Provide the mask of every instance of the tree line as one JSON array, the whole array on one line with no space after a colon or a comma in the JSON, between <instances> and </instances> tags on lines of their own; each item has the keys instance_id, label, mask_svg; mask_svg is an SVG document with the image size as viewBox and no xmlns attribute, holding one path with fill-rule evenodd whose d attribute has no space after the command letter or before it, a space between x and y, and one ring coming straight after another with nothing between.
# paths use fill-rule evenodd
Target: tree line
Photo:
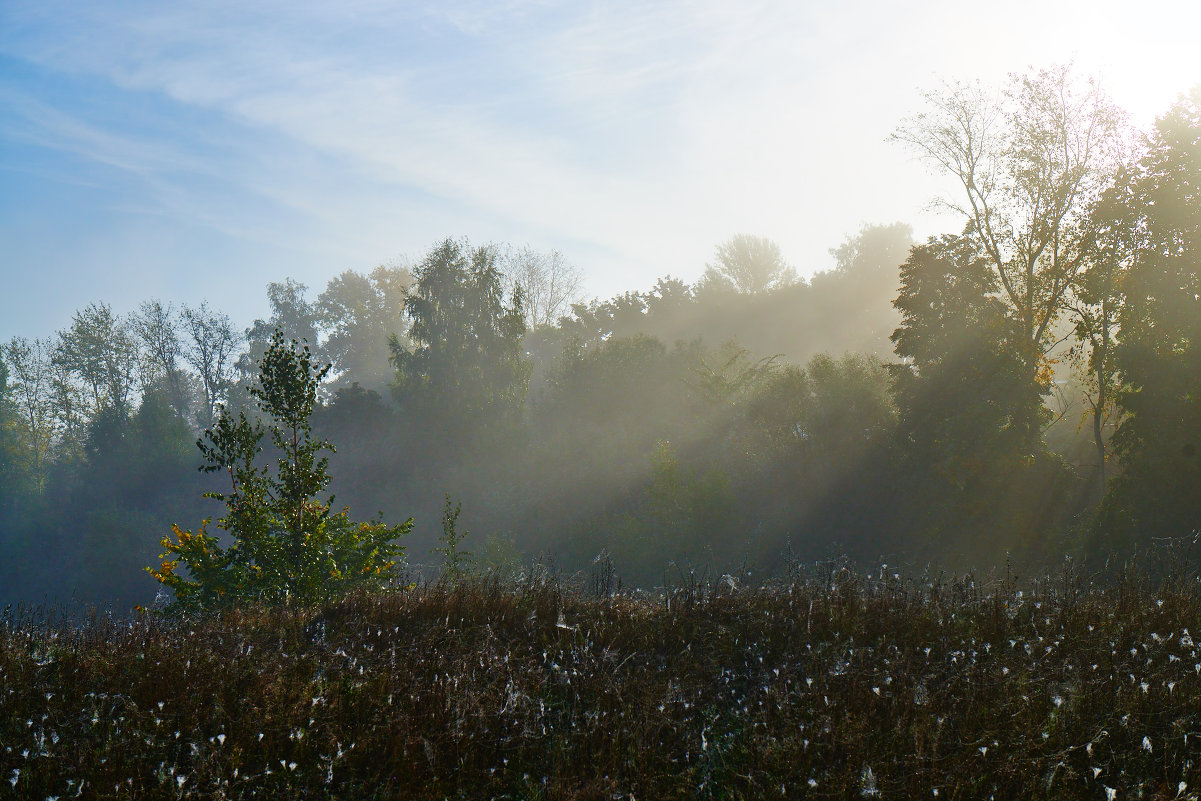
<instances>
[{"instance_id":1,"label":"tree line","mask_svg":"<svg viewBox=\"0 0 1201 801\"><path fill-rule=\"evenodd\" d=\"M314 433L338 447L328 458L337 503L393 519L416 518L409 551L415 561L432 558L446 492L460 500L476 560L502 570L538 553L576 570L604 555L634 583L658 583L680 570L779 569L788 559L836 554L955 566L1056 560L1066 552L1100 560L1153 538L1191 535L1200 523L1198 435L1201 207L1201 92L1183 98L1141 136L1094 84L1055 69L1014 77L998 91L954 84L928 95L925 110L900 125L893 137L955 180L959 191L939 201L960 217L962 229L915 243L906 225L867 226L831 252L836 266L804 281L768 239L741 234L720 245L697 284L664 277L651 290L584 302L579 275L560 254L445 239L415 264L341 273L311 301L307 287L290 279L267 286L271 315L243 329L206 304L176 308L152 299L125 317L99 302L78 311L67 328L49 340L12 339L0 349L0 576L11 600L68 596L130 604L155 591L142 574L172 522L211 515L211 481L196 471L195 438L227 412L257 418L258 371L275 335L309 345L316 362L329 364L311 417Z\"/></svg>"}]
</instances>

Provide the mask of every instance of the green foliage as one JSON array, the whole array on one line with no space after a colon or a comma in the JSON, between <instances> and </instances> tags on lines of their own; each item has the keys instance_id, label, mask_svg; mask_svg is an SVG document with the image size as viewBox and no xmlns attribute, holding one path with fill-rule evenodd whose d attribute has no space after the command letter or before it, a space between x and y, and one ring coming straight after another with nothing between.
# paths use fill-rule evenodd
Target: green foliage
<instances>
[{"instance_id":1,"label":"green foliage","mask_svg":"<svg viewBox=\"0 0 1201 801\"><path fill-rule=\"evenodd\" d=\"M768 374L745 404L744 411L750 428L764 443L763 450L778 457L793 456L807 441L813 428L808 418L813 391L809 375L803 367L787 365Z\"/></svg>"},{"instance_id":2,"label":"green foliage","mask_svg":"<svg viewBox=\"0 0 1201 801\"><path fill-rule=\"evenodd\" d=\"M777 355L754 360L747 349L730 340L712 353L702 356L700 365L695 371L694 385L708 401L716 405L730 408L742 406L777 370Z\"/></svg>"},{"instance_id":3,"label":"green foliage","mask_svg":"<svg viewBox=\"0 0 1201 801\"><path fill-rule=\"evenodd\" d=\"M462 544L470 532L458 532L457 525L461 510L461 504L452 503L451 497L448 493L445 497L445 506L441 522L442 533L441 538L442 546L435 548L435 552L441 554L444 560L442 575L443 580L451 584L455 584L470 575L473 558L472 553L462 548Z\"/></svg>"},{"instance_id":4,"label":"green foliage","mask_svg":"<svg viewBox=\"0 0 1201 801\"><path fill-rule=\"evenodd\" d=\"M53 399L50 390L51 378L50 345L46 340L28 340L17 336L4 345L0 345L8 372L7 399L11 406L12 421L20 441L20 457L30 481L27 491L34 494L40 492L53 447L55 423Z\"/></svg>"},{"instance_id":5,"label":"green foliage","mask_svg":"<svg viewBox=\"0 0 1201 801\"><path fill-rule=\"evenodd\" d=\"M200 608L246 600L314 600L358 586L382 586L395 577L402 549L395 541L412 529L412 520L393 526L380 521L357 523L350 521L347 508L334 512L331 499L318 498L329 484L328 459L320 452L334 450L330 444L312 436L309 420L317 404L317 386L330 367L315 365L309 347L286 341L277 329L259 365L259 384L250 391L270 423L268 429L276 457L274 469L256 464L266 430L242 411L235 417L224 411L198 444L206 463L201 470L224 474L231 484L227 493L211 492L207 496L225 503L227 511L217 524L235 540L226 548L208 529L208 519L194 532L173 526L173 534L160 541L165 549L160 566L147 571L174 592L176 601L185 607ZM179 573L180 564L187 568L187 578Z\"/></svg>"},{"instance_id":6,"label":"green foliage","mask_svg":"<svg viewBox=\"0 0 1201 801\"><path fill-rule=\"evenodd\" d=\"M549 378L551 395L547 407L548 414L579 418L581 427L590 424L627 421L625 425L634 426L637 422L629 419L637 408L642 410L640 417L644 419L673 407L675 413L679 413L678 385L670 379L683 375L673 361L678 361L658 339L647 335L615 338L585 346L577 342L566 352Z\"/></svg>"},{"instance_id":7,"label":"green foliage","mask_svg":"<svg viewBox=\"0 0 1201 801\"><path fill-rule=\"evenodd\" d=\"M773 387L781 386L780 375L794 368L779 366L776 356L754 359L748 350L730 341L715 351L702 355L688 383L701 397L707 407L701 425L707 430L721 431L729 446L729 457L761 466L764 459L770 457L778 433L761 419L764 413L780 412L779 406L767 412L774 402L767 400ZM799 399L790 389L786 391L786 406Z\"/></svg>"},{"instance_id":8,"label":"green foliage","mask_svg":"<svg viewBox=\"0 0 1201 801\"><path fill-rule=\"evenodd\" d=\"M895 303L904 318L892 338L903 362L894 368L896 399L900 414L897 439L899 463L911 511L909 541L916 546L924 540L930 557L951 558L952 549L969 552L972 558L1000 559L1005 551L1041 542L1074 501L1064 466L1046 456L1028 424L1031 419L1046 420L1041 381L1031 380L1027 357L1028 340L997 295L997 277L972 239L942 236L915 248L902 268L902 289ZM1048 513L1045 501L1051 488L1059 494Z\"/></svg>"},{"instance_id":9,"label":"green foliage","mask_svg":"<svg viewBox=\"0 0 1201 801\"><path fill-rule=\"evenodd\" d=\"M526 330L520 289L506 305L494 247L471 248L464 242L447 239L432 250L415 270L416 284L404 303L412 323L409 335L413 344L410 348L393 338L392 353L397 370L395 394L402 408L436 427L443 435L453 432L460 437L517 421L528 385L529 370L520 341Z\"/></svg>"},{"instance_id":10,"label":"green foliage","mask_svg":"<svg viewBox=\"0 0 1201 801\"><path fill-rule=\"evenodd\" d=\"M1118 400L1126 415L1112 441L1125 469L1107 502L1106 523L1127 538L1186 535L1201 528L1201 383L1201 194L1201 93L1198 89L1159 121L1149 151L1118 191L1129 233L1138 243L1123 281L1124 300L1119 317L1122 332L1114 356L1125 382Z\"/></svg>"},{"instance_id":11,"label":"green foliage","mask_svg":"<svg viewBox=\"0 0 1201 801\"><path fill-rule=\"evenodd\" d=\"M181 321L189 342L183 351L183 356L194 370L203 394L203 399L196 416L203 426L214 422L220 399L224 397L233 382L233 352L241 340L228 315L211 310L205 301L196 308L184 307L181 313Z\"/></svg>"},{"instance_id":12,"label":"green foliage","mask_svg":"<svg viewBox=\"0 0 1201 801\"><path fill-rule=\"evenodd\" d=\"M187 415L190 404L181 367L184 351L177 324L178 317L171 304L164 305L161 301L153 300L142 303L137 311L129 317L129 328L141 347L143 362L141 381L144 387L151 387L166 391L172 405L180 415Z\"/></svg>"},{"instance_id":13,"label":"green foliage","mask_svg":"<svg viewBox=\"0 0 1201 801\"><path fill-rule=\"evenodd\" d=\"M18 430L18 416L16 408L11 399L11 394L8 383L8 371L4 358L4 350L0 347L0 525L3 525L3 516L8 507L12 504L23 487L24 480L23 457Z\"/></svg>"},{"instance_id":14,"label":"green foliage","mask_svg":"<svg viewBox=\"0 0 1201 801\"><path fill-rule=\"evenodd\" d=\"M908 145L919 155L960 184L957 198L944 198L941 203L964 219L964 235L997 280L995 295L1005 304L1012 324L1021 340L1027 375L1045 388L1050 384L1049 353L1056 344L1052 329L1061 315L1073 281L1091 258L1098 231L1091 216L1092 208L1119 170L1124 132L1122 115L1094 82L1075 79L1069 67L1062 66L1022 75L1012 74L1000 93L989 92L978 85L956 85L926 95L927 110L903 123L892 138ZM1031 443L1039 437L1042 420L1039 407L1032 406L1024 424Z\"/></svg>"},{"instance_id":15,"label":"green foliage","mask_svg":"<svg viewBox=\"0 0 1201 801\"><path fill-rule=\"evenodd\" d=\"M391 336L405 336L404 300L414 278L406 268L380 266L367 275L348 270L330 280L314 305L318 321L327 334L319 352L332 363L338 386L349 386L351 382L357 382L369 389L387 388L392 378L389 343Z\"/></svg>"},{"instance_id":16,"label":"green foliage","mask_svg":"<svg viewBox=\"0 0 1201 801\"><path fill-rule=\"evenodd\" d=\"M536 525L547 534L547 541L534 546L558 550L565 529L570 530L578 559L590 559L602 548L611 547L615 529L626 529L625 515L641 515L640 491L650 474L657 442L667 440L678 446L703 432L696 419L698 394L690 385L697 377L693 370L699 366L699 347L687 346L669 349L655 337L641 335L580 344L566 352L550 376L548 391L541 397L531 416L539 422L530 429L530 461L537 512L526 525ZM631 535L631 541L642 541L642 535Z\"/></svg>"},{"instance_id":17,"label":"green foliage","mask_svg":"<svg viewBox=\"0 0 1201 801\"><path fill-rule=\"evenodd\" d=\"M251 389L258 377L260 363L276 331L282 332L285 341L294 340L314 348L318 341L318 311L307 298L308 286L289 277L281 282L269 282L266 287L271 314L267 320L255 319L245 333L245 348L238 357L235 366L239 381L226 389L225 406L232 409L251 408L257 404ZM222 338L223 321L210 318L202 335L216 338L210 340L215 346Z\"/></svg>"},{"instance_id":18,"label":"green foliage","mask_svg":"<svg viewBox=\"0 0 1201 801\"><path fill-rule=\"evenodd\" d=\"M1137 237L1121 198L1122 191L1114 186L1106 192L1101 202L1094 209L1090 224L1097 232L1091 256L1080 273L1075 277L1067 303L1073 325L1074 342L1068 357L1083 379L1084 399L1091 417L1094 450L1096 454L1096 498L1100 497L1107 489L1109 452L1107 437L1119 413L1114 402L1121 380L1114 352L1119 334L1119 317L1123 303L1122 289Z\"/></svg>"},{"instance_id":19,"label":"green foliage","mask_svg":"<svg viewBox=\"0 0 1201 801\"><path fill-rule=\"evenodd\" d=\"M705 559L707 548L720 547L722 563L733 560L725 550L729 542L722 535L735 527L734 500L728 477L717 468L704 468L682 461L669 442L659 441L652 456L649 474L633 496L627 510L612 523L615 529L612 543L619 560L624 564L636 565L646 573L664 567L670 559L684 566L696 564Z\"/></svg>"},{"instance_id":20,"label":"green foliage","mask_svg":"<svg viewBox=\"0 0 1201 801\"><path fill-rule=\"evenodd\" d=\"M648 290L572 306L574 317L558 317L573 292L571 270L557 257L442 241L409 276L402 268L340 274L312 304L295 280L270 285L271 318L251 326L247 353L226 316L150 303L123 319L101 304L83 309L53 344L15 340L5 348L13 407L0 411L0 495L19 496L3 534L14 564L34 564L44 550L75 566L68 576L21 577L23 596L36 597L44 579L65 596L78 584L112 589L118 582L87 576L88 563L139 567L148 561L120 531L165 530L164 509L179 519L200 519L200 491L179 478L180 446L204 426L204 461L225 477L221 524L171 536L167 557L157 572L202 606L231 593L266 598L315 594L351 579L359 533L326 495L395 520L412 508L437 521L442 487L453 486L467 508L488 510L487 529L513 533L512 553L554 552L570 571L607 548L645 583L659 581L667 559L703 560L713 549L776 566L786 538L809 556L830 552L943 561L960 546L992 542L975 560L994 561L1017 543L1060 544L1055 535L1084 517L1078 484L1095 463L1082 437L1063 433L1092 406L1097 465L1106 466L1106 412L1116 397L1123 423L1112 444L1114 482L1100 524L1133 539L1201 529L1200 310L1197 97L1166 117L1144 160L1096 203L1115 172L1117 121L1103 96L1059 69L1014 78L997 98L964 86L940 95L898 135L960 181L963 233L931 240L913 250L904 224L865 227L832 252L832 269L795 283L774 244L740 236L718 248L717 265L695 287L668 276ZM267 350L276 326L334 365L324 376L326 404ZM1048 391L1072 334L1085 385L1062 387L1063 422L1044 445ZM458 516L444 516L444 543L452 577L459 574ZM413 547L438 546L435 525ZM883 367L892 333L899 365ZM395 378L393 398L379 394L384 378ZM325 438L343 447L326 463ZM232 388L235 359L245 369ZM363 556L369 569L388 560Z\"/></svg>"},{"instance_id":21,"label":"green foliage","mask_svg":"<svg viewBox=\"0 0 1201 801\"><path fill-rule=\"evenodd\" d=\"M807 364L811 395L804 434L826 458L860 454L872 442L891 429L895 419L895 408L889 386L887 370L877 358L848 353L839 359L820 353Z\"/></svg>"},{"instance_id":22,"label":"green foliage","mask_svg":"<svg viewBox=\"0 0 1201 801\"><path fill-rule=\"evenodd\" d=\"M853 463L893 429L896 414L887 368L875 357L847 353L839 358L819 353L803 368L793 365L777 368L772 364L762 362L743 375L749 382L743 402L749 434L763 439L767 451L785 459L801 458L823 471L831 471Z\"/></svg>"},{"instance_id":23,"label":"green foliage","mask_svg":"<svg viewBox=\"0 0 1201 801\"><path fill-rule=\"evenodd\" d=\"M251 344L250 355L257 357L268 347L276 331L281 331L284 339L313 344L317 341L318 310L306 299L307 285L289 278L281 282L270 282L267 286L267 294L272 313L268 320L256 320L246 334Z\"/></svg>"},{"instance_id":24,"label":"green foliage","mask_svg":"<svg viewBox=\"0 0 1201 801\"><path fill-rule=\"evenodd\" d=\"M103 303L94 303L75 313L70 326L59 334L53 357L54 364L69 378L81 382L93 413L105 407L127 409L133 392L138 363L137 345L126 321L114 313L111 307Z\"/></svg>"},{"instance_id":25,"label":"green foliage","mask_svg":"<svg viewBox=\"0 0 1201 801\"><path fill-rule=\"evenodd\" d=\"M904 449L920 463L933 466L960 484L983 471L989 472L997 458L1029 454L1036 446L1025 423L1032 415L1045 420L1040 388L1027 371L1026 339L997 296L997 278L973 241L958 237L941 237L914 248L902 268L900 293L894 304L902 314L902 322L891 337L903 362L896 370L896 394L901 413L901 438Z\"/></svg>"}]
</instances>

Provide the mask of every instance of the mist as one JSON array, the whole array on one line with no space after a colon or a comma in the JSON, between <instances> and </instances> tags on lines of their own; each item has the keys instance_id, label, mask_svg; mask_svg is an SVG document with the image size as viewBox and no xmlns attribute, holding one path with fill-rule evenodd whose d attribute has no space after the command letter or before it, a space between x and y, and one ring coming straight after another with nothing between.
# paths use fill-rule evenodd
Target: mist
<instances>
[{"instance_id":1,"label":"mist","mask_svg":"<svg viewBox=\"0 0 1201 801\"><path fill-rule=\"evenodd\" d=\"M571 574L605 562L628 587L659 587L682 575L778 575L794 562L830 558L956 569L1007 562L1036 569L1070 553L1089 559L1099 499L1082 412L1092 402L1088 347L1069 314L1056 317L1056 380L1024 390L1002 336L986 327L1008 325L996 283L969 240L949 236L918 244L907 224L865 225L831 248L825 269L798 270L771 239L744 232L719 243L694 283L665 275L649 288L587 300L581 273L564 253L519 245L444 239L419 258L363 271L343 270L315 288L285 276L265 287L270 315L244 326L205 301L180 306L148 298L125 316L98 302L76 311L68 328L45 340L13 339L3 346L8 429L4 515L4 602L69 600L128 608L161 594L143 571L159 559L159 541L172 527L218 516L219 476L200 473L195 441L222 416L262 417L254 398L260 359L276 330L329 365L312 422L315 435L330 443L331 506L416 524L404 543L411 576L435 576L440 571L441 515L448 500L461 507L460 532L477 568L512 576L541 563ZM1015 440L1022 403L1042 409L1034 439ZM914 321L929 310L938 315L935 328Z\"/></svg>"}]
</instances>

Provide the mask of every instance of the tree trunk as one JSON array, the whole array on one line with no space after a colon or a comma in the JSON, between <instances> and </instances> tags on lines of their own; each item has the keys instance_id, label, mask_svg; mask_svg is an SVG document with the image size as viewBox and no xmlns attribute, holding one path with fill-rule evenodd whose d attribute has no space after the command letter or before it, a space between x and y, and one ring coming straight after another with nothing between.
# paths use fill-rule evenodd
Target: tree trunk
<instances>
[{"instance_id":1,"label":"tree trunk","mask_svg":"<svg viewBox=\"0 0 1201 801\"><path fill-rule=\"evenodd\" d=\"M1096 366L1097 384L1098 388L1097 401L1093 409L1093 427L1094 443L1098 457L1097 475L1098 479L1097 492L1098 501L1103 497L1107 487L1106 450L1103 435L1103 419L1107 402L1107 397L1105 377L1105 362L1107 354L1103 350Z\"/></svg>"}]
</instances>

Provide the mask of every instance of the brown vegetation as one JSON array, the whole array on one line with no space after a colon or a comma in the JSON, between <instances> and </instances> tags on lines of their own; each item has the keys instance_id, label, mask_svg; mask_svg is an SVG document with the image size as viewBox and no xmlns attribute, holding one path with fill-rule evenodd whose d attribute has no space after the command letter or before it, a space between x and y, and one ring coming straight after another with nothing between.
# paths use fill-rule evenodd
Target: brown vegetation
<instances>
[{"instance_id":1,"label":"brown vegetation","mask_svg":"<svg viewBox=\"0 0 1201 801\"><path fill-rule=\"evenodd\" d=\"M692 579L660 595L611 595L602 574L587 592L541 574L511 583L480 579L354 597L318 608L260 608L189 621L146 614L131 623L96 617L81 625L10 611L0 631L0 773L16 797L163 798L769 798L1106 798L1107 787L1125 797L1191 797L1199 783L1201 660L1189 630L1201 621L1201 593L1195 580L1155 584L1130 577L1109 586L1090 585L1072 572L1018 591L1015 581L905 580L882 568L866 577L832 564L771 586L742 589L733 577L704 582Z\"/></svg>"}]
</instances>

